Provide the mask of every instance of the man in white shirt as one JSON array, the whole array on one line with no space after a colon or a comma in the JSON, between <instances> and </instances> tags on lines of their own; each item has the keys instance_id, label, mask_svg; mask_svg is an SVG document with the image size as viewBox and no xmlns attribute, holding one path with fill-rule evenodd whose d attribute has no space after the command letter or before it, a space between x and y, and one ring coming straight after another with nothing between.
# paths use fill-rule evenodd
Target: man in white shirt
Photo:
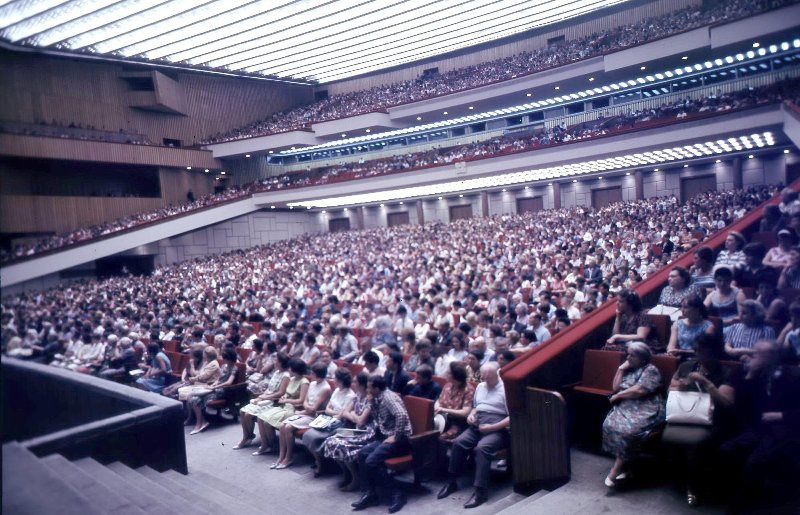
<instances>
[{"instance_id":1,"label":"man in white shirt","mask_svg":"<svg viewBox=\"0 0 800 515\"><path fill-rule=\"evenodd\" d=\"M499 366L495 361L481 366L482 382L478 385L473 400L473 408L467 419L469 426L463 433L454 440L448 470L449 480L436 496L441 499L450 495L458 489L457 479L464 468L468 453L475 450L475 491L470 499L464 504L464 508L474 508L488 501L488 488L491 462L496 452L508 446L508 428L511 423L506 402L504 386L499 376Z\"/></svg>"}]
</instances>

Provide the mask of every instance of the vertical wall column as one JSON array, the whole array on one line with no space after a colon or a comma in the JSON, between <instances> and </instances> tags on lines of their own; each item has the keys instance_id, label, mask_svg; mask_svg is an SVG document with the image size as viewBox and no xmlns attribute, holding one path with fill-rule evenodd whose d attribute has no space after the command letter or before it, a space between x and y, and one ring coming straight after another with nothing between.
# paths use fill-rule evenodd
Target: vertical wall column
<instances>
[{"instance_id":1,"label":"vertical wall column","mask_svg":"<svg viewBox=\"0 0 800 515\"><path fill-rule=\"evenodd\" d=\"M732 161L732 173L733 189L741 189L743 186L742 157L734 157Z\"/></svg>"},{"instance_id":2,"label":"vertical wall column","mask_svg":"<svg viewBox=\"0 0 800 515\"><path fill-rule=\"evenodd\" d=\"M553 182L552 190L553 198L553 209L561 209L561 187L559 182Z\"/></svg>"},{"instance_id":3,"label":"vertical wall column","mask_svg":"<svg viewBox=\"0 0 800 515\"><path fill-rule=\"evenodd\" d=\"M488 193L485 191L481 191L480 194L481 209L481 213L482 217L489 217L489 210Z\"/></svg>"},{"instance_id":4,"label":"vertical wall column","mask_svg":"<svg viewBox=\"0 0 800 515\"><path fill-rule=\"evenodd\" d=\"M365 225L364 216L364 207L360 207L355 209L356 213L355 222L356 220L356 228L359 229L364 229Z\"/></svg>"},{"instance_id":5,"label":"vertical wall column","mask_svg":"<svg viewBox=\"0 0 800 515\"><path fill-rule=\"evenodd\" d=\"M424 225L425 222L423 205L423 201L421 199L416 201L416 205L417 221L419 225Z\"/></svg>"},{"instance_id":6,"label":"vertical wall column","mask_svg":"<svg viewBox=\"0 0 800 515\"><path fill-rule=\"evenodd\" d=\"M635 197L636 200L644 200L643 174L641 170L636 170L634 173Z\"/></svg>"}]
</instances>

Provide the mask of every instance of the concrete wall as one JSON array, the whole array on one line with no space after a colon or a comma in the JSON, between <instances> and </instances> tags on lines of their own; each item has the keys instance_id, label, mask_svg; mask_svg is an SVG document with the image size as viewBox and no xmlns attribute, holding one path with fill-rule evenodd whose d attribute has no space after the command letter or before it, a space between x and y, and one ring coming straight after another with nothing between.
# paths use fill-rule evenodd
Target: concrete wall
<instances>
[{"instance_id":1,"label":"concrete wall","mask_svg":"<svg viewBox=\"0 0 800 515\"><path fill-rule=\"evenodd\" d=\"M199 257L262 245L299 236L308 233L327 231L327 223L321 225L317 213L271 211L267 210L252 213L159 241L157 245L156 265L161 265L185 261Z\"/></svg>"}]
</instances>

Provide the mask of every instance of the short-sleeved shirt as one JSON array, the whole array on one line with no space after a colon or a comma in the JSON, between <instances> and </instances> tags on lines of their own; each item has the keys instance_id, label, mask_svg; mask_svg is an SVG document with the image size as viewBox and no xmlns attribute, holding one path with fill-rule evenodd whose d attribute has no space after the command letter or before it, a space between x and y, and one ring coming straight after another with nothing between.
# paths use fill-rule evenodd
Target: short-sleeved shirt
<instances>
[{"instance_id":1,"label":"short-sleeved shirt","mask_svg":"<svg viewBox=\"0 0 800 515\"><path fill-rule=\"evenodd\" d=\"M474 395L473 404L477 412L482 412L503 415L508 415L508 411L504 386L502 381L499 381L495 387L490 389L485 382L480 383L477 387Z\"/></svg>"}]
</instances>

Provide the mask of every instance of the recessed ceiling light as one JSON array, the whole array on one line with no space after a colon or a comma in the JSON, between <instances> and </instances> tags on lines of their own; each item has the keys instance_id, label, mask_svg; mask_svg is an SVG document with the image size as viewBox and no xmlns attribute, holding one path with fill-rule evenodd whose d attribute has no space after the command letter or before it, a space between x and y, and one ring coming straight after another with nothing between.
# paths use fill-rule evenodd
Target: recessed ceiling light
<instances>
[{"instance_id":1,"label":"recessed ceiling light","mask_svg":"<svg viewBox=\"0 0 800 515\"><path fill-rule=\"evenodd\" d=\"M384 207L384 204L382 203L381 202L380 207Z\"/></svg>"},{"instance_id":2,"label":"recessed ceiling light","mask_svg":"<svg viewBox=\"0 0 800 515\"><path fill-rule=\"evenodd\" d=\"M343 211L346 212L350 211L349 210L346 206Z\"/></svg>"},{"instance_id":3,"label":"recessed ceiling light","mask_svg":"<svg viewBox=\"0 0 800 515\"><path fill-rule=\"evenodd\" d=\"M657 168L656 168L652 171L657 172L660 170Z\"/></svg>"},{"instance_id":4,"label":"recessed ceiling light","mask_svg":"<svg viewBox=\"0 0 800 515\"><path fill-rule=\"evenodd\" d=\"M753 48L758 48L760 47L760 43L756 42L753 43Z\"/></svg>"},{"instance_id":5,"label":"recessed ceiling light","mask_svg":"<svg viewBox=\"0 0 800 515\"><path fill-rule=\"evenodd\" d=\"M459 198L463 198L463 194L459 194Z\"/></svg>"},{"instance_id":6,"label":"recessed ceiling light","mask_svg":"<svg viewBox=\"0 0 800 515\"><path fill-rule=\"evenodd\" d=\"M721 160L718 159L714 162L718 163L721 163Z\"/></svg>"},{"instance_id":7,"label":"recessed ceiling light","mask_svg":"<svg viewBox=\"0 0 800 515\"><path fill-rule=\"evenodd\" d=\"M602 180L604 178L602 176L598 176L598 180Z\"/></svg>"},{"instance_id":8,"label":"recessed ceiling light","mask_svg":"<svg viewBox=\"0 0 800 515\"><path fill-rule=\"evenodd\" d=\"M443 114L444 115L448 115L448 111L444 111Z\"/></svg>"},{"instance_id":9,"label":"recessed ceiling light","mask_svg":"<svg viewBox=\"0 0 800 515\"><path fill-rule=\"evenodd\" d=\"M646 69L646 65L645 67L644 65L640 67L640 70L644 70Z\"/></svg>"},{"instance_id":10,"label":"recessed ceiling light","mask_svg":"<svg viewBox=\"0 0 800 515\"><path fill-rule=\"evenodd\" d=\"M750 159L753 159L754 157L754 155L750 154L752 155L748 155L749 160Z\"/></svg>"},{"instance_id":11,"label":"recessed ceiling light","mask_svg":"<svg viewBox=\"0 0 800 515\"><path fill-rule=\"evenodd\" d=\"M688 164L684 164L683 166L684 168L688 168L689 165Z\"/></svg>"},{"instance_id":12,"label":"recessed ceiling light","mask_svg":"<svg viewBox=\"0 0 800 515\"><path fill-rule=\"evenodd\" d=\"M402 201L400 201L399 204L402 205L405 203Z\"/></svg>"},{"instance_id":13,"label":"recessed ceiling light","mask_svg":"<svg viewBox=\"0 0 800 515\"><path fill-rule=\"evenodd\" d=\"M440 196L439 195L438 200L443 200L443 198L444 197Z\"/></svg>"},{"instance_id":14,"label":"recessed ceiling light","mask_svg":"<svg viewBox=\"0 0 800 515\"><path fill-rule=\"evenodd\" d=\"M470 110L474 110L474 106L469 106L468 109Z\"/></svg>"},{"instance_id":15,"label":"recessed ceiling light","mask_svg":"<svg viewBox=\"0 0 800 515\"><path fill-rule=\"evenodd\" d=\"M271 150L267 152L270 154L273 154L273 151Z\"/></svg>"},{"instance_id":16,"label":"recessed ceiling light","mask_svg":"<svg viewBox=\"0 0 800 515\"><path fill-rule=\"evenodd\" d=\"M626 176L630 176L630 172L626 172L625 174Z\"/></svg>"},{"instance_id":17,"label":"recessed ceiling light","mask_svg":"<svg viewBox=\"0 0 800 515\"><path fill-rule=\"evenodd\" d=\"M682 58L680 59L684 60L688 60L688 56L682 56Z\"/></svg>"},{"instance_id":18,"label":"recessed ceiling light","mask_svg":"<svg viewBox=\"0 0 800 515\"><path fill-rule=\"evenodd\" d=\"M532 95L532 93L527 93L526 95L527 97L531 97Z\"/></svg>"},{"instance_id":19,"label":"recessed ceiling light","mask_svg":"<svg viewBox=\"0 0 800 515\"><path fill-rule=\"evenodd\" d=\"M422 120L422 117L421 116L417 116L416 119L418 121Z\"/></svg>"},{"instance_id":20,"label":"recessed ceiling light","mask_svg":"<svg viewBox=\"0 0 800 515\"><path fill-rule=\"evenodd\" d=\"M222 174L220 175L226 175L226 172L224 171L219 172Z\"/></svg>"},{"instance_id":21,"label":"recessed ceiling light","mask_svg":"<svg viewBox=\"0 0 800 515\"><path fill-rule=\"evenodd\" d=\"M326 213L326 210L322 210L321 213L324 214Z\"/></svg>"},{"instance_id":22,"label":"recessed ceiling light","mask_svg":"<svg viewBox=\"0 0 800 515\"><path fill-rule=\"evenodd\" d=\"M574 180L571 182L576 183L578 182L577 179L572 179Z\"/></svg>"},{"instance_id":23,"label":"recessed ceiling light","mask_svg":"<svg viewBox=\"0 0 800 515\"><path fill-rule=\"evenodd\" d=\"M790 150L789 149L786 149L782 152L785 154L789 154L790 152Z\"/></svg>"},{"instance_id":24,"label":"recessed ceiling light","mask_svg":"<svg viewBox=\"0 0 800 515\"><path fill-rule=\"evenodd\" d=\"M554 86L556 87L553 89L558 90L560 89L560 86Z\"/></svg>"},{"instance_id":25,"label":"recessed ceiling light","mask_svg":"<svg viewBox=\"0 0 800 515\"><path fill-rule=\"evenodd\" d=\"M209 170L207 169L206 168L205 173L209 173Z\"/></svg>"},{"instance_id":26,"label":"recessed ceiling light","mask_svg":"<svg viewBox=\"0 0 800 515\"><path fill-rule=\"evenodd\" d=\"M275 205L271 205L270 208L271 209L275 209L276 207Z\"/></svg>"},{"instance_id":27,"label":"recessed ceiling light","mask_svg":"<svg viewBox=\"0 0 800 515\"><path fill-rule=\"evenodd\" d=\"M252 156L250 154L246 154L245 156L246 158L250 158Z\"/></svg>"},{"instance_id":28,"label":"recessed ceiling light","mask_svg":"<svg viewBox=\"0 0 800 515\"><path fill-rule=\"evenodd\" d=\"M342 133L341 136L342 138L346 137L346 133Z\"/></svg>"},{"instance_id":29,"label":"recessed ceiling light","mask_svg":"<svg viewBox=\"0 0 800 515\"><path fill-rule=\"evenodd\" d=\"M364 131L367 133L370 133L371 131L372 130L368 128Z\"/></svg>"},{"instance_id":30,"label":"recessed ceiling light","mask_svg":"<svg viewBox=\"0 0 800 515\"><path fill-rule=\"evenodd\" d=\"M524 188L526 190L528 190L530 187L526 185Z\"/></svg>"},{"instance_id":31,"label":"recessed ceiling light","mask_svg":"<svg viewBox=\"0 0 800 515\"><path fill-rule=\"evenodd\" d=\"M192 170L192 167L191 166L187 166L186 169L188 170Z\"/></svg>"},{"instance_id":32,"label":"recessed ceiling light","mask_svg":"<svg viewBox=\"0 0 800 515\"><path fill-rule=\"evenodd\" d=\"M503 187L502 192L506 192L507 191L505 187L504 189Z\"/></svg>"},{"instance_id":33,"label":"recessed ceiling light","mask_svg":"<svg viewBox=\"0 0 800 515\"><path fill-rule=\"evenodd\" d=\"M589 80L591 82L595 80L594 77L589 77L588 81Z\"/></svg>"}]
</instances>

